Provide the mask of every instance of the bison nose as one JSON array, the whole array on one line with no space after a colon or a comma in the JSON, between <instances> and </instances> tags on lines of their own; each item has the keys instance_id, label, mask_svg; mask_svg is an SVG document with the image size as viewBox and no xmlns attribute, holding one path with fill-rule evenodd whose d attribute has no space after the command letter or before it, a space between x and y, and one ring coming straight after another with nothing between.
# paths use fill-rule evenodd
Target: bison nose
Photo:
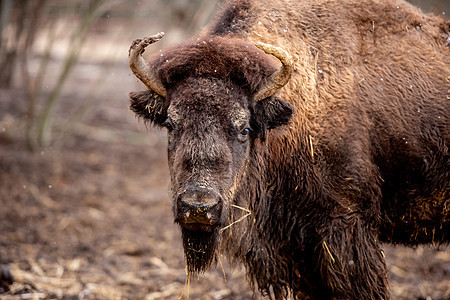
<instances>
[{"instance_id":1,"label":"bison nose","mask_svg":"<svg viewBox=\"0 0 450 300\"><path fill-rule=\"evenodd\" d=\"M202 194L194 193L194 194L182 196L179 200L178 211L178 221L184 224L184 226L191 226L191 227L195 224L209 226L213 226L218 225L220 217L221 209L221 204L219 198L213 196Z\"/></svg>"},{"instance_id":2,"label":"bison nose","mask_svg":"<svg viewBox=\"0 0 450 300\"><path fill-rule=\"evenodd\" d=\"M213 199L209 199L205 201L199 201L196 199L189 197L187 198L183 198L181 201L184 206L188 211L193 212L199 212L208 211L212 208L218 204L218 202Z\"/></svg>"}]
</instances>

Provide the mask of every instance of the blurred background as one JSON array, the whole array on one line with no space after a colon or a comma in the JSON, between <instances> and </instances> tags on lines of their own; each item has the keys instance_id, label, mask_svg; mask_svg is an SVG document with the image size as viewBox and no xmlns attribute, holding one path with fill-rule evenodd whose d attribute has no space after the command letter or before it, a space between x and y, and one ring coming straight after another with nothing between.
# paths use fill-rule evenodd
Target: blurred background
<instances>
[{"instance_id":1,"label":"blurred background","mask_svg":"<svg viewBox=\"0 0 450 300\"><path fill-rule=\"evenodd\" d=\"M207 299L260 299L260 295L253 295L246 281L244 271L238 266L232 269L223 257L222 265L186 285L185 265L178 229L173 223L170 201L167 194L168 179L165 132L148 127L129 111L128 92L146 89L128 69L128 49L134 39L165 31L167 36L146 51L145 56L182 41L199 32L221 5L221 0L0 0L0 266L0 299L172 299L176 298ZM386 247L394 299L450 299L450 250L423 247L413 249L398 247ZM448 17L450 1L411 1L426 11ZM8 283L9 272L15 277L15 283Z\"/></svg>"}]
</instances>

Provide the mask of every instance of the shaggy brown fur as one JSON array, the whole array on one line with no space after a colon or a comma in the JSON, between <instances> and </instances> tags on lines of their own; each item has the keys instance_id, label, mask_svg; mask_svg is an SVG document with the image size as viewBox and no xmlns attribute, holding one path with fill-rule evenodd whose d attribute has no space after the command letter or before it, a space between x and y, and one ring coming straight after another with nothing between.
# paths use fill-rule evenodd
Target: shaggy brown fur
<instances>
[{"instance_id":1,"label":"shaggy brown fur","mask_svg":"<svg viewBox=\"0 0 450 300\"><path fill-rule=\"evenodd\" d=\"M234 0L225 6L204 35L186 44L164 52L150 62L168 91L165 99L150 91L131 94L131 109L151 122L169 128L169 157L175 218L185 230L186 210L182 207L183 197L201 194L216 199L220 208L212 217L212 225L206 228L219 233L218 237L199 251L205 251L208 261L188 262L190 271L202 271L209 266L210 258L219 248L231 258L243 262L253 285L263 293L279 298L290 294L299 299L389 299L387 272L380 242L414 245L422 243L448 243L450 238L449 163L449 128L450 50L445 44L450 32L450 23L442 18L424 14L404 1L272 1ZM277 60L251 45L258 41L282 47L295 58L294 72L290 81L276 96L256 102L253 96L277 66ZM252 214L234 225L246 213L242 208L248 209ZM192 255L189 245L185 242L186 256ZM218 228L234 224L222 231Z\"/></svg>"},{"instance_id":2,"label":"shaggy brown fur","mask_svg":"<svg viewBox=\"0 0 450 300\"><path fill-rule=\"evenodd\" d=\"M256 93L260 86L261 82L275 71L271 57L267 56L264 52L255 47L252 42L246 42L239 39L227 38L212 36L197 38L194 42L162 52L157 61L153 61L153 66L159 71L159 75L164 85L170 88L189 76L209 76L217 78L226 78L232 81L240 87L245 89L248 95L252 95Z\"/></svg>"}]
</instances>

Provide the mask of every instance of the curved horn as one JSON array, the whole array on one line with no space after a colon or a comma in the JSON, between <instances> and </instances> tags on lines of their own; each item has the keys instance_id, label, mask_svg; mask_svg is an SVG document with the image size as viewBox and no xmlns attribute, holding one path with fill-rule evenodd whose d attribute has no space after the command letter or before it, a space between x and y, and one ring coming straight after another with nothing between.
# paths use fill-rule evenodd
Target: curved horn
<instances>
[{"instance_id":1,"label":"curved horn","mask_svg":"<svg viewBox=\"0 0 450 300\"><path fill-rule=\"evenodd\" d=\"M285 85L286 85L290 78L293 70L293 59L284 49L268 44L259 42L254 44L256 47L262 50L266 53L274 56L280 60L282 66L267 79L266 82L255 95L254 97L257 101L262 100L274 94L274 93Z\"/></svg>"},{"instance_id":2,"label":"curved horn","mask_svg":"<svg viewBox=\"0 0 450 300\"><path fill-rule=\"evenodd\" d=\"M145 48L149 45L154 43L160 40L164 35L164 31L154 35L143 39L138 39L134 40L129 50L129 64L130 68L137 77L149 88L160 95L164 97L166 96L166 89L160 81L152 68L148 65L144 59L141 54L145 51Z\"/></svg>"}]
</instances>

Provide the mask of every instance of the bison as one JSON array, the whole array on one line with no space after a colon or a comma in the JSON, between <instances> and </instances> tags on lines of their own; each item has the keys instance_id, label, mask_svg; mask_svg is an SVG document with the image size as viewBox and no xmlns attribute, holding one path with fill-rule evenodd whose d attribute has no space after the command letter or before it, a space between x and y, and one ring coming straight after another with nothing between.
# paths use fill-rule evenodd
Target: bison
<instances>
[{"instance_id":1,"label":"bison","mask_svg":"<svg viewBox=\"0 0 450 300\"><path fill-rule=\"evenodd\" d=\"M171 181L170 188L175 222L180 225L188 271L192 274L203 272L224 252L231 261L244 263L252 287L269 296L280 299L289 295L296 299L389 299L386 265L381 243L416 245L425 243L448 244L450 231L449 172L449 112L450 51L446 44L449 38L450 22L441 17L423 14L420 10L401 0L390 1L236 0L225 4L214 20L200 35L181 45L161 51L146 61L141 55L146 47L162 38L162 33L133 42L129 54L130 69L150 89L130 94L132 111L150 123L168 130L168 159Z\"/></svg>"}]
</instances>

